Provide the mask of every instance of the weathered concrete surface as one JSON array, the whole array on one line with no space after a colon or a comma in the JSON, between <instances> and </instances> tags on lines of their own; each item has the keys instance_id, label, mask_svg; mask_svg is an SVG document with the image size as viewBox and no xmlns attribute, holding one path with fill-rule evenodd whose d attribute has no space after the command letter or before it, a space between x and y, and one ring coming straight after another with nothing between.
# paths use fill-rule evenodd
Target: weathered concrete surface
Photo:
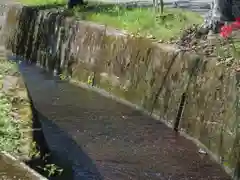
<instances>
[{"instance_id":1,"label":"weathered concrete surface","mask_svg":"<svg viewBox=\"0 0 240 180\"><path fill-rule=\"evenodd\" d=\"M42 72L43 70L33 65L27 65L24 61L20 65L20 69L26 83L35 106L41 116L41 121L43 130L50 149L60 157L68 160L72 165L74 175L74 179L120 179L146 179L157 180L161 179L182 180L230 180L230 177L222 170L220 166L210 160L209 155L202 155L198 153L198 149L191 141L186 139L168 128L162 123L142 113L92 91L86 90L70 84L53 77L51 73Z\"/></svg>"},{"instance_id":2,"label":"weathered concrete surface","mask_svg":"<svg viewBox=\"0 0 240 180\"><path fill-rule=\"evenodd\" d=\"M230 166L235 162L238 155L234 154L234 150L237 146L235 137L237 137L238 131L237 124L239 124L239 101L239 78L233 66L224 64L220 64L213 60L211 61L206 61L199 64L197 76L193 77L193 81L190 82L187 92L188 97L182 119L183 119L181 126L187 133L197 138L215 153L219 155L219 157L223 164Z\"/></svg>"},{"instance_id":3,"label":"weathered concrete surface","mask_svg":"<svg viewBox=\"0 0 240 180\"><path fill-rule=\"evenodd\" d=\"M29 168L25 165L10 155L4 152L5 153L0 153L0 160L1 164L0 169L0 179L3 180L11 180L15 179L20 180L47 180L47 179L41 176L34 171Z\"/></svg>"}]
</instances>

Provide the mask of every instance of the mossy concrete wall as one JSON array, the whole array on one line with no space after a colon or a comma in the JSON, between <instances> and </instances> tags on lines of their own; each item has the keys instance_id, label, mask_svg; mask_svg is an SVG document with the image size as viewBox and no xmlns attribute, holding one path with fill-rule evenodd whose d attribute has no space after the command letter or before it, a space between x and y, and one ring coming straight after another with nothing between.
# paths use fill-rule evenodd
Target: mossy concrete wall
<instances>
[{"instance_id":1,"label":"mossy concrete wall","mask_svg":"<svg viewBox=\"0 0 240 180\"><path fill-rule=\"evenodd\" d=\"M209 59L177 49L173 46L155 43L148 39L127 35L120 31L90 22L78 21L72 17L68 16L66 12L56 9L45 10L37 7L12 7L9 12L5 28L8 33L6 36L6 46L18 55L23 56L31 62L36 63L48 70L57 72L65 76L69 76L76 81L80 82L84 82L103 89L119 97L129 101L142 107L150 113L154 113L159 118L174 128L185 132L197 139L210 149L218 158L219 161L230 168L234 168L239 158L239 131L238 126L240 118L239 113L239 83L240 77L235 68L234 64L220 64L217 60Z\"/></svg>"}]
</instances>

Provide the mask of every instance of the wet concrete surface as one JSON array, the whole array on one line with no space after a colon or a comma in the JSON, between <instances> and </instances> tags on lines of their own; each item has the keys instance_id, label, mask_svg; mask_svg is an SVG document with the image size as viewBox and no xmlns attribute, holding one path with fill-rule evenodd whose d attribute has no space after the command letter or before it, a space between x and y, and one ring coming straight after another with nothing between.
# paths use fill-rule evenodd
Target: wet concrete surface
<instances>
[{"instance_id":1,"label":"wet concrete surface","mask_svg":"<svg viewBox=\"0 0 240 180\"><path fill-rule=\"evenodd\" d=\"M90 180L106 179L107 180L165 180L230 180L231 178L223 171L219 165L210 160L209 155L202 155L198 153L198 148L191 142L173 131L160 122L155 120L148 116L144 115L140 112L129 107L107 98L95 92L77 87L66 82L61 81L39 68L32 65L28 65L22 62L19 66L33 101L35 107L39 113L42 127L44 134L50 149L53 152L72 166L73 179Z\"/></svg>"}]
</instances>

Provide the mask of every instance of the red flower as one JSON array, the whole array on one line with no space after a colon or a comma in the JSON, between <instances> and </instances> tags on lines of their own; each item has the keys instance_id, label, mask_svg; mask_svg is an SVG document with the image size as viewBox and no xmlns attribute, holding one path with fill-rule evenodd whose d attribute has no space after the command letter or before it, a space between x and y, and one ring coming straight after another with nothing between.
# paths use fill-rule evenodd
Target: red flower
<instances>
[{"instance_id":1,"label":"red flower","mask_svg":"<svg viewBox=\"0 0 240 180\"><path fill-rule=\"evenodd\" d=\"M231 23L233 24L227 25L222 26L220 34L223 38L226 38L230 36L233 30L240 29L240 17L236 18L235 22Z\"/></svg>"},{"instance_id":2,"label":"red flower","mask_svg":"<svg viewBox=\"0 0 240 180\"><path fill-rule=\"evenodd\" d=\"M240 29L240 21L236 21L231 24L232 28L236 29Z\"/></svg>"},{"instance_id":3,"label":"red flower","mask_svg":"<svg viewBox=\"0 0 240 180\"><path fill-rule=\"evenodd\" d=\"M240 17L237 17L236 20L238 22L240 22Z\"/></svg>"},{"instance_id":4,"label":"red flower","mask_svg":"<svg viewBox=\"0 0 240 180\"><path fill-rule=\"evenodd\" d=\"M221 30L220 35L224 38L226 38L230 36L233 30L233 29L231 25L225 25L221 27Z\"/></svg>"}]
</instances>

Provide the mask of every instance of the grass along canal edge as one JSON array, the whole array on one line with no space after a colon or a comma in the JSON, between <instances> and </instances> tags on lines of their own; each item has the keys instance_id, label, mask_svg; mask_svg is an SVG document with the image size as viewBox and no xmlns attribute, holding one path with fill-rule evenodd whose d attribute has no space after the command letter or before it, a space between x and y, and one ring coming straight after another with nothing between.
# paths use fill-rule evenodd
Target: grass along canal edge
<instances>
[{"instance_id":1,"label":"grass along canal edge","mask_svg":"<svg viewBox=\"0 0 240 180\"><path fill-rule=\"evenodd\" d=\"M9 152L9 153L22 159L29 159L29 154L31 146L31 142L33 141L32 136L31 127L32 129L32 114L27 93L26 88L22 79L18 71L17 66L15 63L2 59L0 62L0 134L1 132L0 141L0 150L3 151ZM30 131L28 132L22 132L24 131Z\"/></svg>"}]
</instances>

